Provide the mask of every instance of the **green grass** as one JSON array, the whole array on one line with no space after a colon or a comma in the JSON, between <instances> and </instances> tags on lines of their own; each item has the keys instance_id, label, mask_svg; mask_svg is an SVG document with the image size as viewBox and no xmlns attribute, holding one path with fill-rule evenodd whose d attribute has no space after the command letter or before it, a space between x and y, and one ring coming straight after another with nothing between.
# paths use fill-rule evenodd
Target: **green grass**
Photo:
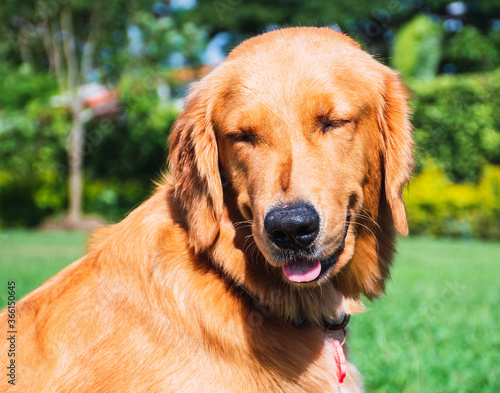
<instances>
[{"instance_id":1,"label":"green grass","mask_svg":"<svg viewBox=\"0 0 500 393\"><path fill-rule=\"evenodd\" d=\"M84 232L38 232L18 230L14 231L0 231L0 274L5 288L0 287L0 298L6 297L7 281L16 281L16 297L19 299L39 286L49 278L66 266L83 255L85 251L85 240L88 234Z\"/></svg>"},{"instance_id":2,"label":"green grass","mask_svg":"<svg viewBox=\"0 0 500 393\"><path fill-rule=\"evenodd\" d=\"M475 241L464 242L421 238L400 240L399 253L385 297L370 305L371 311L352 317L350 342L354 362L365 377L367 392L403 392L407 393L438 392L446 393L455 392L500 392L500 244Z\"/></svg>"},{"instance_id":3,"label":"green grass","mask_svg":"<svg viewBox=\"0 0 500 393\"><path fill-rule=\"evenodd\" d=\"M364 375L367 392L443 393L462 392L486 393L500 392L500 243L464 242L423 238L401 239L399 253L385 297L380 301L367 305L372 311L351 317L349 340L352 360ZM4 280L5 289L0 289L0 295L4 297L8 280L15 280L19 298L38 286L48 278L84 253L86 233L9 231L0 233L0 275Z\"/></svg>"}]
</instances>

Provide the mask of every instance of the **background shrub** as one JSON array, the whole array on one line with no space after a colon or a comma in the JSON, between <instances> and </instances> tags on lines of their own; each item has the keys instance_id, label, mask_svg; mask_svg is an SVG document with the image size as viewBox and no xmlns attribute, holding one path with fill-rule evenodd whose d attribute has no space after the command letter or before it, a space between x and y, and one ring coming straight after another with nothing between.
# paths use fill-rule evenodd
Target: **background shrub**
<instances>
[{"instance_id":1,"label":"background shrub","mask_svg":"<svg viewBox=\"0 0 500 393\"><path fill-rule=\"evenodd\" d=\"M487 163L496 165L500 164L500 93L500 69L489 73L451 76L447 75L439 76L429 81L416 80L409 83L416 97L412 104L414 108L413 123L415 127L415 137L418 148L417 154L419 161L418 169L424 168L423 163L430 157L443 168L446 174L452 181L457 182L469 181L476 182L479 178L482 166Z\"/></svg>"},{"instance_id":2,"label":"background shrub","mask_svg":"<svg viewBox=\"0 0 500 393\"><path fill-rule=\"evenodd\" d=\"M166 142L169 130L178 115L178 109L171 100L162 100L156 89L157 84L149 82L166 76L159 70L149 70L147 74L129 75L119 83L122 109L122 115L114 119L97 119L86 124L85 157L84 208L86 213L96 213L111 221L119 220L135 206L149 195L154 187L153 181L157 179L166 166ZM23 104L24 109L10 111L9 107L4 108L0 125L0 227L36 226L49 216L60 215L66 210L68 202L67 176L68 172L66 146L70 123L68 109L52 106L48 96L37 97L28 95L23 92L36 93L36 87L42 78L38 75L33 81L33 90L21 83L19 92L14 91L18 86L10 85L10 95ZM28 77L26 83L31 83Z\"/></svg>"},{"instance_id":3,"label":"background shrub","mask_svg":"<svg viewBox=\"0 0 500 393\"><path fill-rule=\"evenodd\" d=\"M415 133L418 163L416 175L406 196L411 233L416 234L432 234L437 236L474 237L489 239L500 239L500 96L500 70L487 73L470 75L440 76L430 80L409 80L416 97L413 101ZM148 196L154 188L153 182L166 167L166 152L168 132L179 112L175 102L158 90L163 86L172 85L170 72L158 68L142 69L123 74L117 85L122 109L120 117L109 119L96 119L86 124L84 203L85 213L96 213L111 221L117 221ZM28 69L24 69L25 83L18 86L9 82L9 77L0 82L7 93L23 110L11 109L7 102L2 102L2 119L0 126L0 226L36 226L51 215L62 216L68 204L66 148L67 134L70 128L70 118L66 108L52 106L50 95L36 93L39 86L43 91L54 84L49 76L32 75Z\"/></svg>"},{"instance_id":4,"label":"background shrub","mask_svg":"<svg viewBox=\"0 0 500 393\"><path fill-rule=\"evenodd\" d=\"M410 186L406 191L405 199L411 234L421 234L467 238L476 237L487 239L500 239L500 167L486 165L477 184L471 183L457 184L451 182L442 169L432 162L428 162L424 169L416 178L412 179Z\"/></svg>"},{"instance_id":5,"label":"background shrub","mask_svg":"<svg viewBox=\"0 0 500 393\"><path fill-rule=\"evenodd\" d=\"M443 36L443 33L441 25L432 20L431 16L423 14L413 19L400 29L393 43L391 63L397 69L405 76L425 79L434 77L437 73L441 57Z\"/></svg>"}]
</instances>

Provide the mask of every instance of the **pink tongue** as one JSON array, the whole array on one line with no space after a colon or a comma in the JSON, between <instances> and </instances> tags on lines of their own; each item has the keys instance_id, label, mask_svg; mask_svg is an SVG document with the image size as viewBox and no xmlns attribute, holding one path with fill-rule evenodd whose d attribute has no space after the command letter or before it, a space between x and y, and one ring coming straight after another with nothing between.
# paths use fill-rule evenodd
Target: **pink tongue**
<instances>
[{"instance_id":1,"label":"pink tongue","mask_svg":"<svg viewBox=\"0 0 500 393\"><path fill-rule=\"evenodd\" d=\"M293 260L283 265L283 271L285 275L290 281L297 282L309 282L315 280L319 275L321 271L321 265L320 261L297 260Z\"/></svg>"}]
</instances>

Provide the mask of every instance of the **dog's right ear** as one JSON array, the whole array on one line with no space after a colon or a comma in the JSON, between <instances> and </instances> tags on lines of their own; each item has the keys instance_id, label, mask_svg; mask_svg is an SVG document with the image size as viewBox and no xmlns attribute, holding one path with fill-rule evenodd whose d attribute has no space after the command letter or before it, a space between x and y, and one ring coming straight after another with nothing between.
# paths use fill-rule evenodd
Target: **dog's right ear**
<instances>
[{"instance_id":1,"label":"dog's right ear","mask_svg":"<svg viewBox=\"0 0 500 393\"><path fill-rule=\"evenodd\" d=\"M174 177L174 196L181 205L184 211L190 244L196 252L204 251L213 244L218 234L223 205L223 193L218 163L218 151L216 139L211 120L208 94L202 94L196 89L187 97L185 109L175 123L170 136L170 169Z\"/></svg>"}]
</instances>

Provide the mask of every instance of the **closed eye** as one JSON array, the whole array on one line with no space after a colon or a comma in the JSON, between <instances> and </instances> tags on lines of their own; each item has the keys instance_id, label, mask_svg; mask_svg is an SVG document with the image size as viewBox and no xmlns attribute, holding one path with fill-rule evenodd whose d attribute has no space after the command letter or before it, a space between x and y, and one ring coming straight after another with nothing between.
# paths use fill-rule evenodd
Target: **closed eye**
<instances>
[{"instance_id":1,"label":"closed eye","mask_svg":"<svg viewBox=\"0 0 500 393\"><path fill-rule=\"evenodd\" d=\"M244 143L248 143L254 145L255 145L258 139L257 135L250 131L240 131L233 133L229 134L229 137L235 142Z\"/></svg>"},{"instance_id":2,"label":"closed eye","mask_svg":"<svg viewBox=\"0 0 500 393\"><path fill-rule=\"evenodd\" d=\"M320 122L323 132L327 132L334 131L345 126L349 123L351 122L351 120L339 119L321 119Z\"/></svg>"}]
</instances>

